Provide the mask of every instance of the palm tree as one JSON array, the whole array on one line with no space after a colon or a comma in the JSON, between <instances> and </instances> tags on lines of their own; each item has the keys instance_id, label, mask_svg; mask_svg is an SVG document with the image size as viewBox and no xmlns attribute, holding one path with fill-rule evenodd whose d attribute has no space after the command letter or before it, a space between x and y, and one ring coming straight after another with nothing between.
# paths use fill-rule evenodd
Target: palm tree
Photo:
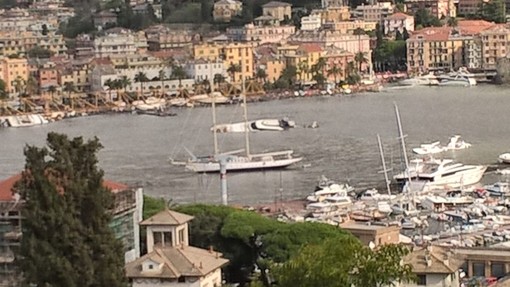
<instances>
[{"instance_id":1,"label":"palm tree","mask_svg":"<svg viewBox=\"0 0 510 287\"><path fill-rule=\"evenodd\" d=\"M71 98L71 94L76 90L75 86L73 82L65 82L64 85L64 91L68 93L68 100L71 104L71 109L74 109L74 102Z\"/></svg>"},{"instance_id":2,"label":"palm tree","mask_svg":"<svg viewBox=\"0 0 510 287\"><path fill-rule=\"evenodd\" d=\"M447 25L450 27L456 27L458 24L458 19L454 17L449 17L447 21Z\"/></svg>"},{"instance_id":3,"label":"palm tree","mask_svg":"<svg viewBox=\"0 0 510 287\"><path fill-rule=\"evenodd\" d=\"M333 76L334 78L335 86L338 83L337 78L337 76L341 74L342 72L341 68L339 66L335 65L334 65L329 69L327 71L328 78L329 76Z\"/></svg>"},{"instance_id":4,"label":"palm tree","mask_svg":"<svg viewBox=\"0 0 510 287\"><path fill-rule=\"evenodd\" d=\"M357 53L356 54L354 58L355 61L358 65L358 72L361 73L362 67L362 66L364 63L368 63L368 59L366 57L366 53L361 51Z\"/></svg>"},{"instance_id":5,"label":"palm tree","mask_svg":"<svg viewBox=\"0 0 510 287\"><path fill-rule=\"evenodd\" d=\"M313 74L323 74L324 68L325 68L327 64L324 58L321 57L317 62L313 65L311 70Z\"/></svg>"},{"instance_id":6,"label":"palm tree","mask_svg":"<svg viewBox=\"0 0 510 287\"><path fill-rule=\"evenodd\" d=\"M258 68L256 74L256 78L262 80L265 84L266 80L267 76L268 76L265 70L261 68Z\"/></svg>"},{"instance_id":7,"label":"palm tree","mask_svg":"<svg viewBox=\"0 0 510 287\"><path fill-rule=\"evenodd\" d=\"M304 80L304 75L308 75L309 71L310 73L310 68L307 61L301 61L298 63L297 70L297 75L299 75L300 81L303 82Z\"/></svg>"},{"instance_id":8,"label":"palm tree","mask_svg":"<svg viewBox=\"0 0 510 287\"><path fill-rule=\"evenodd\" d=\"M6 83L1 78L0 81L0 100L7 99L9 98L9 95L7 90L6 89Z\"/></svg>"},{"instance_id":9,"label":"palm tree","mask_svg":"<svg viewBox=\"0 0 510 287\"><path fill-rule=\"evenodd\" d=\"M18 93L18 95L22 92L25 86L25 81L21 76L17 76L14 81L14 88L16 93Z\"/></svg>"},{"instance_id":10,"label":"palm tree","mask_svg":"<svg viewBox=\"0 0 510 287\"><path fill-rule=\"evenodd\" d=\"M164 82L166 78L166 74L164 70L163 69L159 71L158 76L158 77L161 82L161 95L164 96L165 96L165 91Z\"/></svg>"},{"instance_id":11,"label":"palm tree","mask_svg":"<svg viewBox=\"0 0 510 287\"><path fill-rule=\"evenodd\" d=\"M104 85L108 87L108 89L109 99L112 100L112 98L111 93L113 89L115 89L116 84L114 80L110 79L107 79L104 84Z\"/></svg>"},{"instance_id":12,"label":"palm tree","mask_svg":"<svg viewBox=\"0 0 510 287\"><path fill-rule=\"evenodd\" d=\"M118 84L119 88L121 88L125 91L123 92L126 93L126 88L131 85L131 81L127 76L123 76L119 79Z\"/></svg>"},{"instance_id":13,"label":"palm tree","mask_svg":"<svg viewBox=\"0 0 510 287\"><path fill-rule=\"evenodd\" d=\"M242 69L240 64L237 64L231 63L227 70L228 73L231 74L231 82L235 82L235 74L239 72L242 72Z\"/></svg>"},{"instance_id":14,"label":"palm tree","mask_svg":"<svg viewBox=\"0 0 510 287\"><path fill-rule=\"evenodd\" d=\"M225 82L225 77L221 74L215 74L213 79L213 83L216 84L218 89L219 89L220 84L224 82Z\"/></svg>"},{"instance_id":15,"label":"palm tree","mask_svg":"<svg viewBox=\"0 0 510 287\"><path fill-rule=\"evenodd\" d=\"M172 68L172 77L179 80L179 88L183 87L182 86L182 79L186 78L187 76L186 72L182 66L180 65L174 65Z\"/></svg>"},{"instance_id":16,"label":"palm tree","mask_svg":"<svg viewBox=\"0 0 510 287\"><path fill-rule=\"evenodd\" d=\"M346 68L347 82L350 84L354 84L358 82L359 82L360 78L359 74L358 76L356 65L354 61L352 61L348 63Z\"/></svg>"},{"instance_id":17,"label":"palm tree","mask_svg":"<svg viewBox=\"0 0 510 287\"><path fill-rule=\"evenodd\" d=\"M38 84L36 79L33 76L29 76L26 82L26 93L30 96L37 93L38 88Z\"/></svg>"},{"instance_id":18,"label":"palm tree","mask_svg":"<svg viewBox=\"0 0 510 287\"><path fill-rule=\"evenodd\" d=\"M137 95L138 98L139 96L140 92L142 95L144 94L143 87L143 83L148 81L147 75L143 72L141 71L137 73L134 78L134 81L140 83L140 91Z\"/></svg>"}]
</instances>

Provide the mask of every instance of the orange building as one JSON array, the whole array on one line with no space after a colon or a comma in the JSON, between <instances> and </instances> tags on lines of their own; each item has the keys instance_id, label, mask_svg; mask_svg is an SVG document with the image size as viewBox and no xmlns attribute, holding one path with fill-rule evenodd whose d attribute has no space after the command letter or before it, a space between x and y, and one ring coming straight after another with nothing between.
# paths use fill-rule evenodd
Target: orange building
<instances>
[{"instance_id":1,"label":"orange building","mask_svg":"<svg viewBox=\"0 0 510 287\"><path fill-rule=\"evenodd\" d=\"M38 76L39 86L42 89L47 89L52 86L53 86L57 87L59 78L57 69L55 65L53 64L47 64L42 67L39 70Z\"/></svg>"},{"instance_id":2,"label":"orange building","mask_svg":"<svg viewBox=\"0 0 510 287\"><path fill-rule=\"evenodd\" d=\"M0 61L1 71L1 78L6 84L6 90L10 93L19 93L23 91L29 76L29 71L27 59L23 58L4 58Z\"/></svg>"}]
</instances>

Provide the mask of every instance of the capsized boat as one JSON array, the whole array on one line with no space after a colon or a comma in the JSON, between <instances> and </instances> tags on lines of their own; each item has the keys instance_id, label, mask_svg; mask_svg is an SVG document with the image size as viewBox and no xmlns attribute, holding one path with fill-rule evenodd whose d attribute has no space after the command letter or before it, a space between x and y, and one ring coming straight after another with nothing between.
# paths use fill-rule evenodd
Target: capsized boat
<instances>
[{"instance_id":1,"label":"capsized boat","mask_svg":"<svg viewBox=\"0 0 510 287\"><path fill-rule=\"evenodd\" d=\"M39 114L27 114L23 115L19 115L9 116L0 117L0 124L1 126L18 128L19 127L28 127L47 124L49 122L48 121L43 115Z\"/></svg>"},{"instance_id":2,"label":"capsized boat","mask_svg":"<svg viewBox=\"0 0 510 287\"><path fill-rule=\"evenodd\" d=\"M443 152L447 149L446 148L441 146L439 141L434 142L429 144L421 144L420 147L416 148L413 148L413 152L420 155L434 154Z\"/></svg>"},{"instance_id":3,"label":"capsized boat","mask_svg":"<svg viewBox=\"0 0 510 287\"><path fill-rule=\"evenodd\" d=\"M466 142L462 139L460 135L455 135L451 137L448 143L445 148L448 150L456 150L465 149L471 147L471 144Z\"/></svg>"},{"instance_id":4,"label":"capsized boat","mask_svg":"<svg viewBox=\"0 0 510 287\"><path fill-rule=\"evenodd\" d=\"M247 128L249 132L250 131L283 131L295 127L295 122L290 120L286 117L281 119L263 119L250 121L247 123L243 122L228 124L222 124L211 127L211 131L214 131L222 133L231 132L245 132Z\"/></svg>"},{"instance_id":5,"label":"capsized boat","mask_svg":"<svg viewBox=\"0 0 510 287\"><path fill-rule=\"evenodd\" d=\"M503 153L498 156L498 161L502 163L510 164L510 153Z\"/></svg>"}]
</instances>

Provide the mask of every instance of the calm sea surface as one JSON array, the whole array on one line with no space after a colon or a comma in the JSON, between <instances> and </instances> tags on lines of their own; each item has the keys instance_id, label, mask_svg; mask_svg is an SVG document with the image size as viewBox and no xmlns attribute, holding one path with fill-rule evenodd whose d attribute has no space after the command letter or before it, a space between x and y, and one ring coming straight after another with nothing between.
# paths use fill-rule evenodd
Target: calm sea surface
<instances>
[{"instance_id":1,"label":"calm sea surface","mask_svg":"<svg viewBox=\"0 0 510 287\"><path fill-rule=\"evenodd\" d=\"M380 134L384 145L386 161L396 170L401 168L401 153L397 139L397 127L393 104L398 103L408 150L423 143L439 140L445 143L452 134L460 134L473 145L470 149L444 154L464 163L481 164L495 164L499 154L510 150L510 89L498 86L483 85L469 88L429 88L387 89L380 93L364 94L352 96L301 98L249 104L249 119L289 117L302 127L283 132L250 133L252 153L279 150L290 148L305 158L302 163L281 171L234 173L228 175L229 202L251 204L272 202L276 199L299 199L311 192L321 174L338 181L348 181L360 190L384 186L384 175L377 172L382 169L376 136ZM171 166L167 158L186 159L185 146L195 154L209 154L213 152L212 134L209 130L212 121L210 108L177 109L178 117L158 117L126 114L93 116L70 119L43 126L17 129L9 128L0 129L0 179L19 173L24 163L23 148L26 144L43 146L48 132L53 131L88 138L97 136L105 147L100 153L100 166L106 171L106 179L142 186L148 195L170 198L177 202L220 202L219 176L215 174L197 174L185 171L183 166ZM244 148L244 134L225 134L219 136L220 149L225 151ZM218 122L242 121L242 106L222 106L217 108ZM302 128L316 120L320 126L316 129ZM486 177L484 181L502 180L493 174Z\"/></svg>"}]
</instances>

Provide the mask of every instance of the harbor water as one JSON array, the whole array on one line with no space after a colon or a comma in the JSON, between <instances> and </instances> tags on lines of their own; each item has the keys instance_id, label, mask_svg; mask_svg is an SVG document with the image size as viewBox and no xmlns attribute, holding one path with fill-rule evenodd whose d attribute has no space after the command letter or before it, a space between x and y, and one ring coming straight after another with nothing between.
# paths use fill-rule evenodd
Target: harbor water
<instances>
[{"instance_id":1,"label":"harbor water","mask_svg":"<svg viewBox=\"0 0 510 287\"><path fill-rule=\"evenodd\" d=\"M401 170L401 153L393 104L398 103L408 150L421 144L440 140L444 145L453 134L459 134L473 146L468 149L442 154L467 164L484 164L495 165L499 154L510 151L510 99L507 88L501 86L482 85L475 87L428 87L397 89L388 88L379 93L321 97L297 98L248 104L249 119L290 117L299 127L283 132L255 132L250 134L251 153L256 153L293 149L296 155L304 156L303 162L283 170L261 171L228 174L229 203L256 204L302 198L312 191L319 177L323 175L339 182L348 182L359 190L375 187L384 188L384 174L377 172L382 170L376 135L380 134L384 147L386 161L395 172ZM53 131L73 136L98 137L104 147L99 154L101 167L105 170L106 178L132 185L141 185L148 195L172 199L179 203L200 202L219 203L221 200L219 174L196 174L169 163L169 156L179 161L188 158L185 147L198 156L212 154L213 150L211 109L206 107L176 109L177 117L159 117L147 115L113 114L72 118L42 126L27 128L0 128L0 178L5 178L20 172L24 164L23 148L26 144L43 146L48 132ZM240 105L217 106L218 123L242 122L243 110ZM219 134L219 145L221 152L244 148L244 134ZM489 173L483 180L489 182L506 179ZM313 129L304 127L316 121L320 128Z\"/></svg>"}]
</instances>

